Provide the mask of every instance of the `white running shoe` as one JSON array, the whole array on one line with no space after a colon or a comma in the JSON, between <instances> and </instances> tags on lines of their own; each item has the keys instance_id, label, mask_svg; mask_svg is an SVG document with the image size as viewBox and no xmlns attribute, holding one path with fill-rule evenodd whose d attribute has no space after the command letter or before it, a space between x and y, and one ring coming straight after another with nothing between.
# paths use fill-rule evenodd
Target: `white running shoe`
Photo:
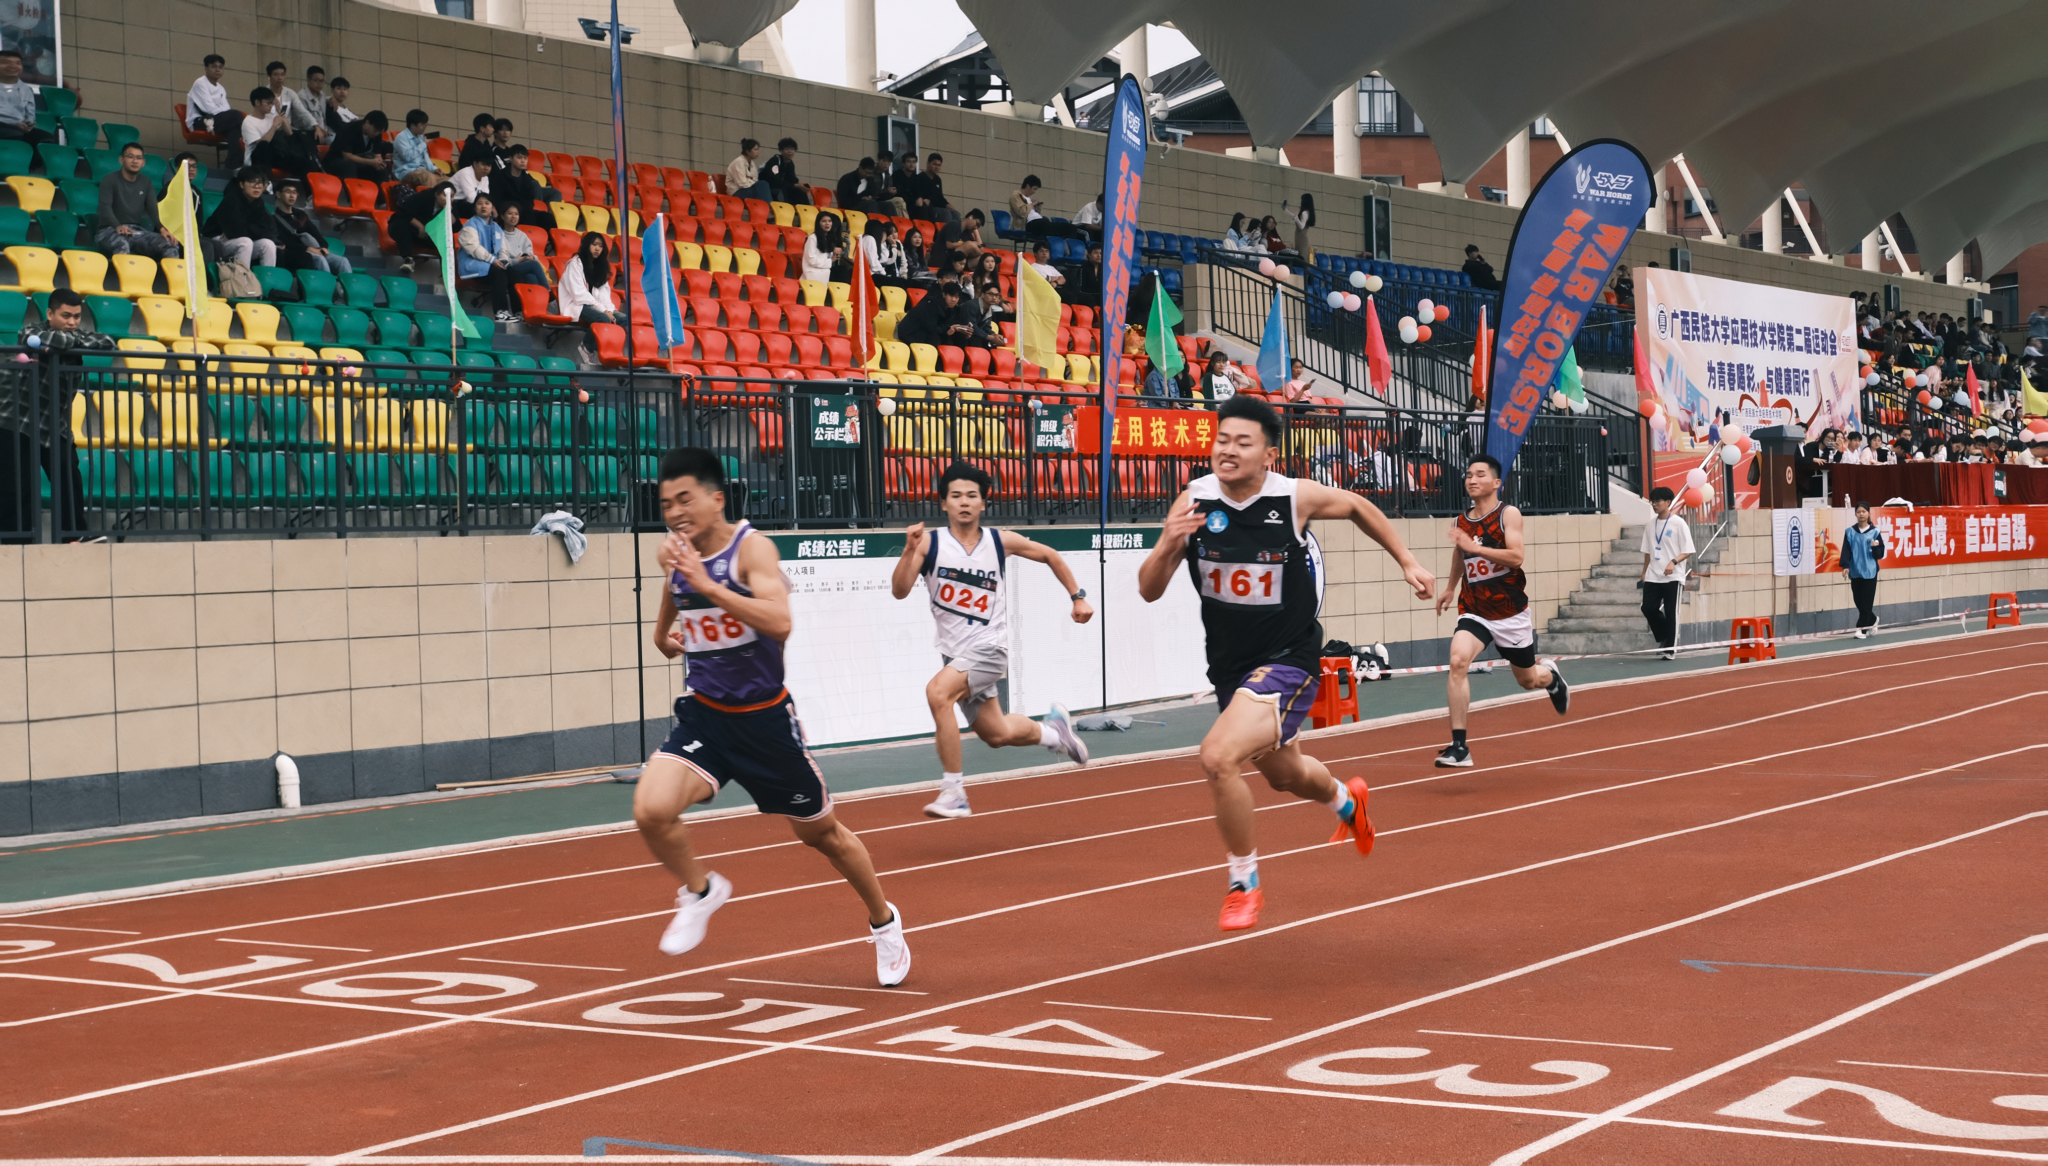
<instances>
[{"instance_id":1,"label":"white running shoe","mask_svg":"<svg viewBox=\"0 0 2048 1166\"><path fill-rule=\"evenodd\" d=\"M870 942L875 945L878 981L885 988L896 987L906 979L911 966L911 956L904 934L900 910L890 903L889 908L893 917L890 922L878 928L871 927Z\"/></svg>"},{"instance_id":2,"label":"white running shoe","mask_svg":"<svg viewBox=\"0 0 2048 1166\"><path fill-rule=\"evenodd\" d=\"M1054 703L1046 716L1044 724L1051 728L1059 743L1048 747L1055 752L1065 755L1080 765L1086 766L1089 761L1088 749L1073 727L1071 716L1063 705Z\"/></svg>"},{"instance_id":3,"label":"white running shoe","mask_svg":"<svg viewBox=\"0 0 2048 1166\"><path fill-rule=\"evenodd\" d=\"M963 785L949 785L942 783L940 793L937 799L924 807L923 812L927 817L954 819L970 816L972 812Z\"/></svg>"},{"instance_id":4,"label":"white running shoe","mask_svg":"<svg viewBox=\"0 0 2048 1166\"><path fill-rule=\"evenodd\" d=\"M731 897L732 886L726 878L713 871L707 874L707 888L701 896L693 894L685 888L679 888L677 895L677 912L660 939L659 948L663 953L672 956L684 954L699 945L705 937L711 915Z\"/></svg>"}]
</instances>

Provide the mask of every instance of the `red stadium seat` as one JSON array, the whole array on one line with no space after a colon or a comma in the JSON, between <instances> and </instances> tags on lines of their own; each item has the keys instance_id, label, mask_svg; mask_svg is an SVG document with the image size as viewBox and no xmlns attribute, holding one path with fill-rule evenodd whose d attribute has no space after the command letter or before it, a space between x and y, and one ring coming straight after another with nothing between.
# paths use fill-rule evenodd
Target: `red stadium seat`
<instances>
[{"instance_id":1,"label":"red stadium seat","mask_svg":"<svg viewBox=\"0 0 2048 1166\"><path fill-rule=\"evenodd\" d=\"M813 310L801 304L782 305L786 331L796 334L809 334L813 332Z\"/></svg>"},{"instance_id":2,"label":"red stadium seat","mask_svg":"<svg viewBox=\"0 0 2048 1166\"><path fill-rule=\"evenodd\" d=\"M547 326L566 326L576 322L572 317L549 311L550 289L540 285L520 283L513 285L520 302L523 319L528 324Z\"/></svg>"},{"instance_id":3,"label":"red stadium seat","mask_svg":"<svg viewBox=\"0 0 2048 1166\"><path fill-rule=\"evenodd\" d=\"M702 359L708 363L722 363L729 358L730 340L726 333L716 329L701 328L694 331L701 353Z\"/></svg>"},{"instance_id":4,"label":"red stadium seat","mask_svg":"<svg viewBox=\"0 0 2048 1166\"><path fill-rule=\"evenodd\" d=\"M712 277L713 273L699 269L683 269L680 274L687 295L694 296L715 297L715 287Z\"/></svg>"},{"instance_id":5,"label":"red stadium seat","mask_svg":"<svg viewBox=\"0 0 2048 1166\"><path fill-rule=\"evenodd\" d=\"M743 364L758 364L761 358L762 345L759 335L751 331L738 330L736 327L728 332L734 353L734 360Z\"/></svg>"},{"instance_id":6,"label":"red stadium seat","mask_svg":"<svg viewBox=\"0 0 2048 1166\"><path fill-rule=\"evenodd\" d=\"M725 323L723 309L720 303L714 298L706 296L689 296L683 302L685 321L690 324L700 327L720 327Z\"/></svg>"},{"instance_id":7,"label":"red stadium seat","mask_svg":"<svg viewBox=\"0 0 2048 1166\"><path fill-rule=\"evenodd\" d=\"M763 251L762 256L761 274L773 280L784 278L787 274L790 257L779 251Z\"/></svg>"},{"instance_id":8,"label":"red stadium seat","mask_svg":"<svg viewBox=\"0 0 2048 1166\"><path fill-rule=\"evenodd\" d=\"M781 305L763 301L748 301L756 319L755 329L765 334L775 334L784 331L785 313Z\"/></svg>"},{"instance_id":9,"label":"red stadium seat","mask_svg":"<svg viewBox=\"0 0 2048 1166\"><path fill-rule=\"evenodd\" d=\"M846 337L834 335L823 338L827 354L827 367L849 371L857 366L852 354L851 341Z\"/></svg>"},{"instance_id":10,"label":"red stadium seat","mask_svg":"<svg viewBox=\"0 0 2048 1166\"><path fill-rule=\"evenodd\" d=\"M942 371L950 375L962 375L965 369L965 355L960 347L952 345L938 345L937 349Z\"/></svg>"},{"instance_id":11,"label":"red stadium seat","mask_svg":"<svg viewBox=\"0 0 2048 1166\"><path fill-rule=\"evenodd\" d=\"M989 350L981 347L965 348L966 368L968 375L978 379L987 378L991 369L991 356ZM942 357L945 350L941 348Z\"/></svg>"},{"instance_id":12,"label":"red stadium seat","mask_svg":"<svg viewBox=\"0 0 2048 1166\"><path fill-rule=\"evenodd\" d=\"M811 309L816 325L816 329L820 334L836 335L843 334L840 309L827 305L820 305Z\"/></svg>"},{"instance_id":13,"label":"red stadium seat","mask_svg":"<svg viewBox=\"0 0 2048 1166\"><path fill-rule=\"evenodd\" d=\"M791 278L779 278L774 280L775 301L786 306L799 306L803 304L802 288L798 280Z\"/></svg>"},{"instance_id":14,"label":"red stadium seat","mask_svg":"<svg viewBox=\"0 0 2048 1166\"><path fill-rule=\"evenodd\" d=\"M795 349L793 338L779 332L762 333L763 354L768 362L777 366L789 366L795 363L793 354Z\"/></svg>"},{"instance_id":15,"label":"red stadium seat","mask_svg":"<svg viewBox=\"0 0 2048 1166\"><path fill-rule=\"evenodd\" d=\"M795 337L796 363L801 367L808 369L825 367L824 341L821 337L806 334Z\"/></svg>"},{"instance_id":16,"label":"red stadium seat","mask_svg":"<svg viewBox=\"0 0 2048 1166\"><path fill-rule=\"evenodd\" d=\"M741 301L746 299L743 277L731 272L712 272L715 294L720 300Z\"/></svg>"},{"instance_id":17,"label":"red stadium seat","mask_svg":"<svg viewBox=\"0 0 2048 1166\"><path fill-rule=\"evenodd\" d=\"M604 367L625 368L630 364L625 354L625 330L617 325L606 323L594 323L589 326L594 340L599 361Z\"/></svg>"}]
</instances>

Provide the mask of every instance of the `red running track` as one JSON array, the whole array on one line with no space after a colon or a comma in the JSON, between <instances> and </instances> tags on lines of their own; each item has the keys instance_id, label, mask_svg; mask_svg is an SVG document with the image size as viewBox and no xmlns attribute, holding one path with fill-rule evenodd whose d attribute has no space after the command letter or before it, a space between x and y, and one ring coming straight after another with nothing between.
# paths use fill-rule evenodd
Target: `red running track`
<instances>
[{"instance_id":1,"label":"red running track","mask_svg":"<svg viewBox=\"0 0 2048 1166\"><path fill-rule=\"evenodd\" d=\"M591 1156L720 1163L736 1152L847 1166L1007 1166L1024 1163L1892 1163L1987 1157L2048 1161L2048 888L2039 859L2048 844L2048 633L2018 630L1580 690L1565 721L1539 697L1477 714L1473 771L1430 768L1442 725L1424 721L1323 736L1310 745L1340 775L1368 778L1382 841L1371 859L1329 843L1326 810L1260 792L1265 920L1251 933L1217 933L1222 854L1192 758L1119 763L979 787L973 819L924 821L916 793L843 801L908 922L917 964L902 991L877 990L857 901L778 821L754 816L704 820L696 839L738 889L702 948L675 961L654 950L673 888L629 831L0 918L0 1164L576 1162Z\"/></svg>"}]
</instances>

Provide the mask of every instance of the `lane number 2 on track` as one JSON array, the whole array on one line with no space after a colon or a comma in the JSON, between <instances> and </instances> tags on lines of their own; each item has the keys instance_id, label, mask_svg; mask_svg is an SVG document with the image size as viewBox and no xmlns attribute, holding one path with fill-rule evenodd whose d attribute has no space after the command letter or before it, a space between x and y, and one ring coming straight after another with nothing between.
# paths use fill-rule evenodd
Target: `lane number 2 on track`
<instances>
[{"instance_id":1,"label":"lane number 2 on track","mask_svg":"<svg viewBox=\"0 0 2048 1166\"><path fill-rule=\"evenodd\" d=\"M2027 1126L1987 1123L1950 1118L1928 1110L1896 1094L1858 1084L1795 1075L1717 1111L1719 1115L1802 1126L1820 1126L1821 1120L1792 1115L1791 1109L1826 1092L1839 1091L1864 1097L1887 1123L1921 1134L1962 1139L2006 1141L2048 1139L2048 1126ZM1991 1098L1993 1106L2048 1113L2048 1095L2007 1095Z\"/></svg>"}]
</instances>

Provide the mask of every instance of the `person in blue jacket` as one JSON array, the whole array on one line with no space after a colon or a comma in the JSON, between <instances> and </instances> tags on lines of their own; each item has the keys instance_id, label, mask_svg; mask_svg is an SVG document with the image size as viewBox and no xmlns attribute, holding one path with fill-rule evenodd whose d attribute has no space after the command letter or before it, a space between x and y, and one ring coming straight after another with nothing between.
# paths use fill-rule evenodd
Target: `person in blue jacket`
<instances>
[{"instance_id":1,"label":"person in blue jacket","mask_svg":"<svg viewBox=\"0 0 2048 1166\"><path fill-rule=\"evenodd\" d=\"M1856 629L1857 638L1867 638L1870 628L1878 622L1873 608L1880 562L1886 556L1882 533L1871 522L1870 506L1865 503L1855 506L1856 523L1843 533L1842 560L1844 574L1848 577L1858 614Z\"/></svg>"}]
</instances>

